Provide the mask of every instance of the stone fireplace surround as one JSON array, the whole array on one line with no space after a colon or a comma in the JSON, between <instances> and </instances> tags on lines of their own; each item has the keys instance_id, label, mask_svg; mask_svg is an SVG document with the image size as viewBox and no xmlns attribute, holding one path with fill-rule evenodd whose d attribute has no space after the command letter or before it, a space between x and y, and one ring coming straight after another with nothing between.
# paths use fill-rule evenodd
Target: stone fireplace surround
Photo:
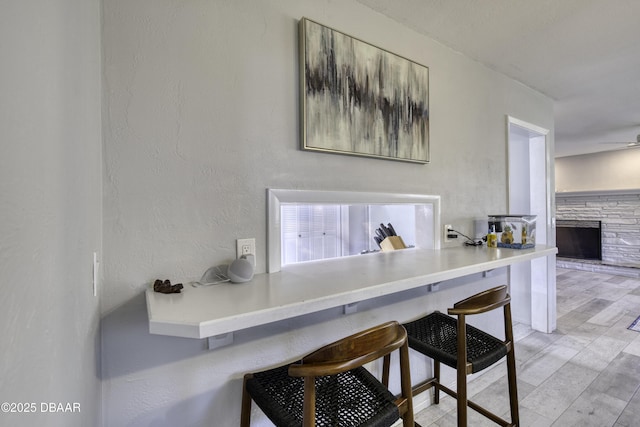
<instances>
[{"instance_id":1,"label":"stone fireplace surround","mask_svg":"<svg viewBox=\"0 0 640 427\"><path fill-rule=\"evenodd\" d=\"M636 190L613 190L570 192L556 193L556 220L597 220L602 221L602 261L573 260L564 258L557 258L559 267L611 273L635 277L640 277L640 189Z\"/></svg>"}]
</instances>

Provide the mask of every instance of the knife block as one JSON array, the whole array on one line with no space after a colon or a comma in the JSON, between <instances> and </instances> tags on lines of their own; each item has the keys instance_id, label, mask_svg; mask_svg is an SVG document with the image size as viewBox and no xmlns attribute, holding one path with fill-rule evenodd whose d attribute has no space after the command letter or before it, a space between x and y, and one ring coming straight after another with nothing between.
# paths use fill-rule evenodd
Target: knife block
<instances>
[{"instance_id":1,"label":"knife block","mask_svg":"<svg viewBox=\"0 0 640 427\"><path fill-rule=\"evenodd\" d=\"M402 236L389 236L384 239L380 244L381 250L384 251L391 251L401 249L403 249L407 247L401 237Z\"/></svg>"}]
</instances>

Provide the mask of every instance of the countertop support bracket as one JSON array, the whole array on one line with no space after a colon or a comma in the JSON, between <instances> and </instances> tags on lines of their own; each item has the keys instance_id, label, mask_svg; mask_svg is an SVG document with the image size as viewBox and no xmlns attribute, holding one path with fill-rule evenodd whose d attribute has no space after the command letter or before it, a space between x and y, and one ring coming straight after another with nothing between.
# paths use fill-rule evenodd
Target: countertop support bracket
<instances>
[{"instance_id":1,"label":"countertop support bracket","mask_svg":"<svg viewBox=\"0 0 640 427\"><path fill-rule=\"evenodd\" d=\"M229 333L212 336L207 338L208 342L208 350L212 350L228 345L232 344L234 340L234 336L233 332L229 332Z\"/></svg>"}]
</instances>

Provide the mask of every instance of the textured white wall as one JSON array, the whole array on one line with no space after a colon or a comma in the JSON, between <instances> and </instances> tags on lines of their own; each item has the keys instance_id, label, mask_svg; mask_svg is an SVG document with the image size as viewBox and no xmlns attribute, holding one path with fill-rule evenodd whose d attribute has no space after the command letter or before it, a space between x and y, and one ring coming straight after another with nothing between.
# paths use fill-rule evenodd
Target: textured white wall
<instances>
[{"instance_id":1,"label":"textured white wall","mask_svg":"<svg viewBox=\"0 0 640 427\"><path fill-rule=\"evenodd\" d=\"M640 189L640 150L636 148L573 156L562 157L555 159L556 187L556 192L621 190Z\"/></svg>"},{"instance_id":2,"label":"textured white wall","mask_svg":"<svg viewBox=\"0 0 640 427\"><path fill-rule=\"evenodd\" d=\"M341 316L338 309L238 332L235 345L208 352L203 341L149 335L143 292L155 278L181 279L200 276L209 266L229 261L234 255L236 238L257 238L258 272L265 272L266 230L266 187L441 194L443 220L471 234L474 218L506 209L506 114L553 130L552 101L350 0L194 1L109 0L104 3L105 141L104 224L105 264L103 381L105 426L238 425L241 374L298 356L332 339L403 314L406 319L429 306L444 308L455 299L487 284L479 283L430 296L410 294L384 300L385 304L365 304L357 315ZM430 67L431 164L422 165L299 151L297 22L303 15Z\"/></svg>"},{"instance_id":3,"label":"textured white wall","mask_svg":"<svg viewBox=\"0 0 640 427\"><path fill-rule=\"evenodd\" d=\"M92 255L95 250L101 254L102 199L101 149L101 16L99 0L2 1L0 21L0 126L2 130L0 167L0 402L36 403L36 413L0 413L0 426L91 426L100 423L100 378L99 298L92 296ZM41 403L79 403L80 413L41 413Z\"/></svg>"}]
</instances>

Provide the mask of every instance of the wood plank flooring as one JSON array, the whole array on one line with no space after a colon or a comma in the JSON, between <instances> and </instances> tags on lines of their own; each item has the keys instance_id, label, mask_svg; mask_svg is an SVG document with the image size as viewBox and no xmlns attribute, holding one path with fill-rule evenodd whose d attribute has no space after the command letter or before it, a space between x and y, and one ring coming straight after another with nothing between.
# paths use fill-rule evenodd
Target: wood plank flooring
<instances>
[{"instance_id":1,"label":"wood plank flooring","mask_svg":"<svg viewBox=\"0 0 640 427\"><path fill-rule=\"evenodd\" d=\"M616 427L640 426L640 333L626 329L640 313L640 280L621 276L557 268L557 299L558 319L557 330L551 334L536 332L522 325L515 325L518 386L521 427L567 427L571 426ZM505 363L501 363L469 382L470 398L509 419L509 412ZM416 420L422 427L456 427L455 401L448 397L441 397L440 405L433 405L416 414ZM469 409L469 426L478 427L497 425Z\"/></svg>"}]
</instances>

